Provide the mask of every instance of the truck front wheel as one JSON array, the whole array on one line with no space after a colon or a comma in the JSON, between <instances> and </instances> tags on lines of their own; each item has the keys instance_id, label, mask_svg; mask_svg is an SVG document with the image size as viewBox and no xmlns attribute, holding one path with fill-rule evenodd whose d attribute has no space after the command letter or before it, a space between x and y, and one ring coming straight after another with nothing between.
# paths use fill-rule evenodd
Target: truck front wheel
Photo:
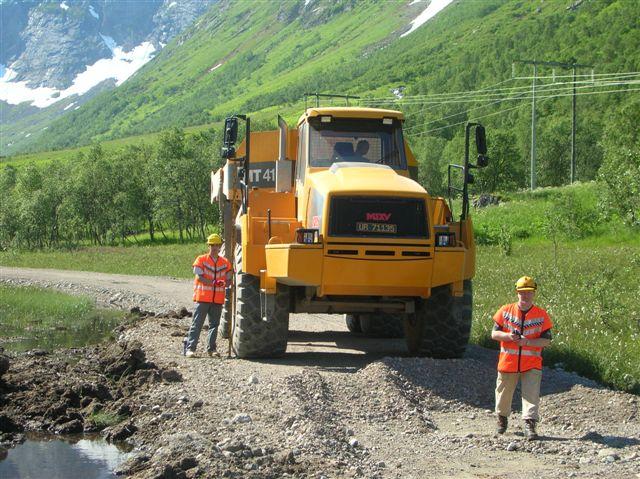
<instances>
[{"instance_id":1,"label":"truck front wheel","mask_svg":"<svg viewBox=\"0 0 640 479\"><path fill-rule=\"evenodd\" d=\"M235 252L236 268L236 313L233 331L233 350L238 358L260 358L277 357L282 355L286 352L287 342L289 317L290 293L289 287L278 283L275 298L275 306L265 319L261 315L260 282L258 277L242 272L242 250L239 244Z\"/></svg>"},{"instance_id":2,"label":"truck front wheel","mask_svg":"<svg viewBox=\"0 0 640 479\"><path fill-rule=\"evenodd\" d=\"M426 356L443 359L458 358L462 357L465 351L469 340L472 318L472 280L464 280L464 292L462 297L453 297L448 286L434 288L431 297L426 300L420 300L416 302L416 312L405 317L405 335L409 354L413 356Z\"/></svg>"}]
</instances>

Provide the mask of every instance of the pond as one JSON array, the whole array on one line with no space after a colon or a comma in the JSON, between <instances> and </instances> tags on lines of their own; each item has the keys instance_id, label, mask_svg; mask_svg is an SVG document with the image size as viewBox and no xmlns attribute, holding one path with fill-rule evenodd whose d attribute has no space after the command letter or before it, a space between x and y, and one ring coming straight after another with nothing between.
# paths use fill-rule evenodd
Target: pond
<instances>
[{"instance_id":1,"label":"pond","mask_svg":"<svg viewBox=\"0 0 640 479\"><path fill-rule=\"evenodd\" d=\"M29 435L26 441L14 448L7 451L0 450L0 479L65 479L72 478L95 479L110 479L118 477L113 472L117 466L126 460L129 456L128 452L95 436L64 437L45 435Z\"/></svg>"}]
</instances>

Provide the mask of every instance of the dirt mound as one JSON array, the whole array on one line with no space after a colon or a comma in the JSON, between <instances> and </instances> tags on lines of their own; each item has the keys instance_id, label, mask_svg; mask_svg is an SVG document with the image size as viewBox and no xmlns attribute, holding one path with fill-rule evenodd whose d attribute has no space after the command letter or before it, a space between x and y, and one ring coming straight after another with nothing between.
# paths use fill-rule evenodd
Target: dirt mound
<instances>
[{"instance_id":1,"label":"dirt mound","mask_svg":"<svg viewBox=\"0 0 640 479\"><path fill-rule=\"evenodd\" d=\"M12 358L11 369L7 368L0 384L0 445L7 447L23 441L25 431L39 431L63 434L100 431L106 428L105 435L111 441L123 440L135 433L136 427L129 419L136 406L129 401L132 394L150 384L163 381L163 377L175 380L171 370L159 370L155 364L146 360L146 355L139 342L129 342L104 347L75 349L52 354L36 355L31 352L16 355Z\"/></svg>"}]
</instances>

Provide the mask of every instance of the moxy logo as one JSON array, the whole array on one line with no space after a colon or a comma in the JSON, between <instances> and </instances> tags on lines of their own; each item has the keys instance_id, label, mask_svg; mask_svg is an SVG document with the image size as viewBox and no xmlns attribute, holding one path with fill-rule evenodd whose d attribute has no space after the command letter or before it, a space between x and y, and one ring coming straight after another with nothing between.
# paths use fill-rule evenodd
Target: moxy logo
<instances>
[{"instance_id":1,"label":"moxy logo","mask_svg":"<svg viewBox=\"0 0 640 479\"><path fill-rule=\"evenodd\" d=\"M366 213L366 220L369 221L386 221L390 220L391 216L391 213Z\"/></svg>"}]
</instances>

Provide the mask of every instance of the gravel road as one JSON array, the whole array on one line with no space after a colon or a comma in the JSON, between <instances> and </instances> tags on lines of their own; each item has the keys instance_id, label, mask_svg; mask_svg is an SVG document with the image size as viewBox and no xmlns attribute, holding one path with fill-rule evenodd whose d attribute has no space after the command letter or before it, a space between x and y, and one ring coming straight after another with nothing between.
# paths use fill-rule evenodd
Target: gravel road
<instances>
[{"instance_id":1,"label":"gravel road","mask_svg":"<svg viewBox=\"0 0 640 479\"><path fill-rule=\"evenodd\" d=\"M180 355L182 338L189 325L189 318L148 317L123 330L118 341L123 344L141 341L147 359L164 369L175 369L183 376L180 382L163 382L134 392L130 398L136 432L129 439L136 447L134 456L120 472L139 478L184 477L297 477L464 478L577 477L640 478L640 438L639 397L609 389L564 370L544 368L541 441L524 442L522 424L516 412L511 416L509 431L503 436L494 435L493 397L496 357L493 351L471 346L463 360L439 360L405 357L403 340L380 340L352 336L338 315L294 315L287 355L279 360L249 361L234 359L186 358ZM95 297L100 304L128 309L134 306L159 313L191 306L191 281L82 272L23 269L0 267L0 281L15 284L36 284ZM226 356L227 341L219 340L217 349Z\"/></svg>"}]
</instances>

